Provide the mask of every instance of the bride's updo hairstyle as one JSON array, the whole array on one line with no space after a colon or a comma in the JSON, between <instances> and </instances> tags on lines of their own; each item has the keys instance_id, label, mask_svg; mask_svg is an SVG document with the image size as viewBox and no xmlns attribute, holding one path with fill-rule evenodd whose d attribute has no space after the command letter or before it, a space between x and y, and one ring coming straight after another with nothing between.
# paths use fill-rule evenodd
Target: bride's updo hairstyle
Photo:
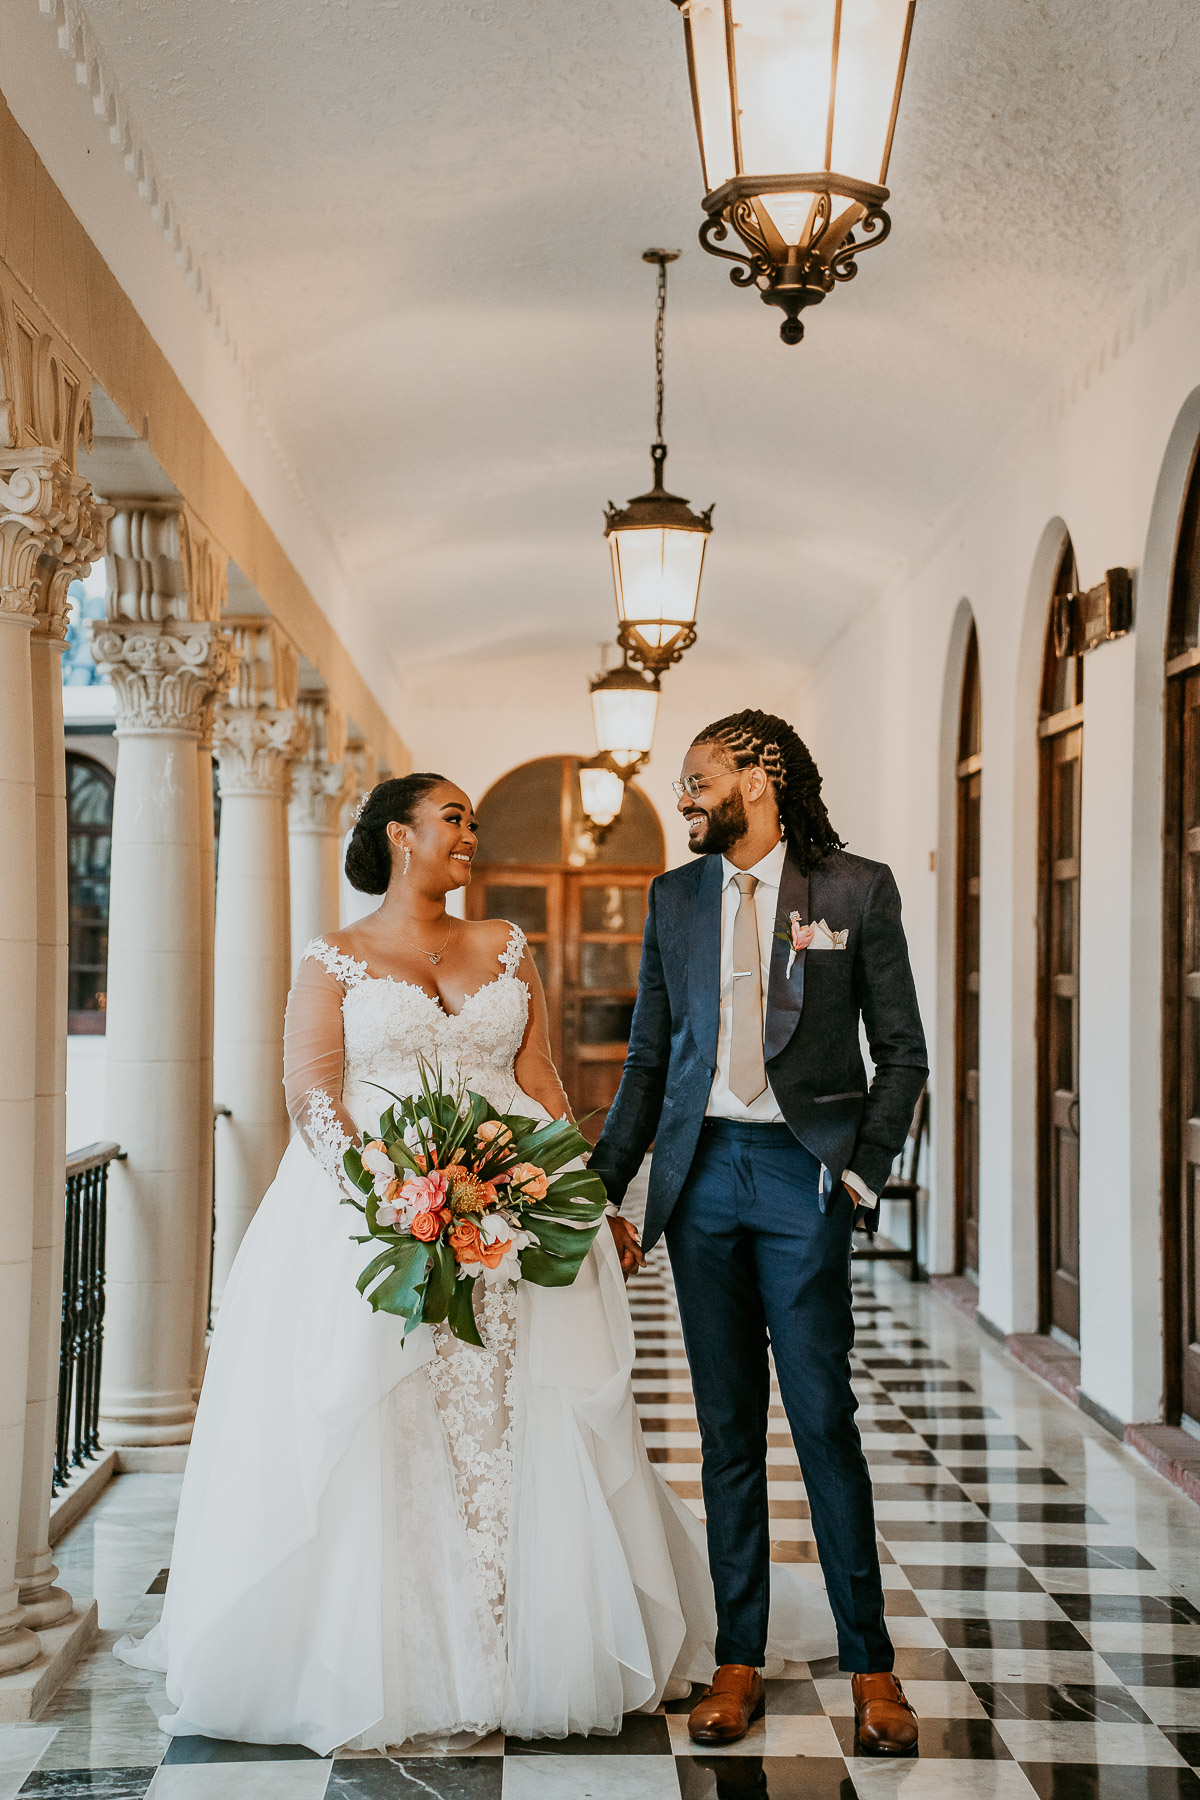
<instances>
[{"instance_id":1,"label":"bride's updo hairstyle","mask_svg":"<svg viewBox=\"0 0 1200 1800\"><path fill-rule=\"evenodd\" d=\"M384 780L371 790L357 820L346 852L345 873L352 887L366 894L384 894L389 884L392 866L392 849L387 837L389 823L412 824L421 799L434 788L445 783L446 778L440 774L425 772Z\"/></svg>"}]
</instances>

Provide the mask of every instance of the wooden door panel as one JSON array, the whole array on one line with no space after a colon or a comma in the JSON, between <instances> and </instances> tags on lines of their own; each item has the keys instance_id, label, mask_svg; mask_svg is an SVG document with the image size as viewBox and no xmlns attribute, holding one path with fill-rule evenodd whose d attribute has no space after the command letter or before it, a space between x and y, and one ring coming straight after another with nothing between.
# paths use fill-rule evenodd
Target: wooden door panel
<instances>
[{"instance_id":1,"label":"wooden door panel","mask_svg":"<svg viewBox=\"0 0 1200 1800\"><path fill-rule=\"evenodd\" d=\"M1039 907L1041 967L1038 1023L1042 1288L1043 1324L1077 1342L1079 1330L1079 949L1082 726L1076 725L1042 739L1042 835Z\"/></svg>"},{"instance_id":2,"label":"wooden door panel","mask_svg":"<svg viewBox=\"0 0 1200 1800\"><path fill-rule=\"evenodd\" d=\"M981 775L977 753L960 764L958 783L956 998L956 1264L959 1271L978 1276L979 1160L979 1059Z\"/></svg>"},{"instance_id":3,"label":"wooden door panel","mask_svg":"<svg viewBox=\"0 0 1200 1800\"><path fill-rule=\"evenodd\" d=\"M1166 1234L1166 1276L1171 1292L1173 1368L1167 1370L1172 1410L1200 1423L1200 671L1187 675L1171 696L1171 740L1177 760L1169 785L1176 834L1174 916L1166 921L1168 943L1174 943L1175 999L1175 1042L1167 1046L1166 1066L1176 1085L1169 1109L1177 1121L1177 1201Z\"/></svg>"}]
</instances>

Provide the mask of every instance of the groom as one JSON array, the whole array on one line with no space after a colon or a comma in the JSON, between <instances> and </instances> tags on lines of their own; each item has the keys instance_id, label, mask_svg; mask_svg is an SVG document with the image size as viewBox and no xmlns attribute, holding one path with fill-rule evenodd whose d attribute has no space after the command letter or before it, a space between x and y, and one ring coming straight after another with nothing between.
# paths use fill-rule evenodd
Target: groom
<instances>
[{"instance_id":1,"label":"groom","mask_svg":"<svg viewBox=\"0 0 1200 1800\"><path fill-rule=\"evenodd\" d=\"M716 1674L688 1720L692 1738L705 1744L735 1742L762 1711L769 1596L768 1341L801 1468L844 1670L851 1671L860 1750L876 1756L915 1753L917 1721L892 1672L894 1653L885 1625L870 1481L857 1430L848 1358L853 1339L849 1259L856 1208L874 1209L927 1075L925 1046L894 881L888 867L845 853L821 801L818 769L794 730L778 717L751 710L719 720L693 741L675 789L697 863L667 872L651 885L636 1007L621 1085L590 1161L617 1206L654 1141L644 1232L647 1247L666 1234L701 1430L707 1533L718 1620ZM614 1221L627 1268L641 1257L625 1221ZM858 1043L861 1017L875 1070L869 1086Z\"/></svg>"}]
</instances>

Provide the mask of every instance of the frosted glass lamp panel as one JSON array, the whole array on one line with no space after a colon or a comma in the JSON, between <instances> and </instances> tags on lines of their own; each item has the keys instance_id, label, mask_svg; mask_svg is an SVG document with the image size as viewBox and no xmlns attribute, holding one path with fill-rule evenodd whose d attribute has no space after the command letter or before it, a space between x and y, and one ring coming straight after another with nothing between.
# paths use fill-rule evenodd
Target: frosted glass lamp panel
<instances>
[{"instance_id":1,"label":"frosted glass lamp panel","mask_svg":"<svg viewBox=\"0 0 1200 1800\"><path fill-rule=\"evenodd\" d=\"M811 172L824 170L830 93L835 0L732 0L737 86L743 172L748 176Z\"/></svg>"},{"instance_id":2,"label":"frosted glass lamp panel","mask_svg":"<svg viewBox=\"0 0 1200 1800\"><path fill-rule=\"evenodd\" d=\"M695 619L707 533L698 531L658 527L612 531L610 535L619 618L636 622L647 643L657 648L675 636L680 626L691 625Z\"/></svg>"},{"instance_id":3,"label":"frosted glass lamp panel","mask_svg":"<svg viewBox=\"0 0 1200 1800\"><path fill-rule=\"evenodd\" d=\"M637 688L597 688L592 693L593 716L598 749L611 754L618 765L627 766L650 752L653 740L659 696L658 691L648 686Z\"/></svg>"},{"instance_id":4,"label":"frosted glass lamp panel","mask_svg":"<svg viewBox=\"0 0 1200 1800\"><path fill-rule=\"evenodd\" d=\"M737 172L731 110L731 86L729 76L724 8L719 0L691 0L685 9L689 27L691 66L699 124L701 158L706 191L711 192L733 177Z\"/></svg>"},{"instance_id":5,"label":"frosted glass lamp panel","mask_svg":"<svg viewBox=\"0 0 1200 1800\"><path fill-rule=\"evenodd\" d=\"M885 185L884 155L902 61L909 0L843 0L831 164L832 171L872 184Z\"/></svg>"},{"instance_id":6,"label":"frosted glass lamp panel","mask_svg":"<svg viewBox=\"0 0 1200 1800\"><path fill-rule=\"evenodd\" d=\"M619 774L610 769L580 767L579 776L583 811L597 827L607 827L620 815L624 796L624 783Z\"/></svg>"}]
</instances>

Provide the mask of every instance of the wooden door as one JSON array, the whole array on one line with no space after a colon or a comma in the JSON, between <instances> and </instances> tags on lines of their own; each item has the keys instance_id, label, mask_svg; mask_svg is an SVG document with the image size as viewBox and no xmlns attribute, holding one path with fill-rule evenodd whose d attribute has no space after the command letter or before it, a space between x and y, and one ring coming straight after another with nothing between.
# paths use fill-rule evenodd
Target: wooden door
<instances>
[{"instance_id":1,"label":"wooden door","mask_svg":"<svg viewBox=\"0 0 1200 1800\"><path fill-rule=\"evenodd\" d=\"M622 1076L636 992L650 875L644 870L595 869L567 876L567 902L565 910L563 1082L585 1135L596 1141Z\"/></svg>"},{"instance_id":2,"label":"wooden door","mask_svg":"<svg viewBox=\"0 0 1200 1800\"><path fill-rule=\"evenodd\" d=\"M1079 992L1081 785L1083 733L1083 657L1075 653L1067 614L1057 601L1077 588L1075 558L1068 540L1059 564L1046 634L1040 724L1038 940L1039 966L1037 1023L1038 1085L1039 1268L1041 1329L1078 1344L1080 1212L1079 1175Z\"/></svg>"},{"instance_id":3,"label":"wooden door","mask_svg":"<svg viewBox=\"0 0 1200 1800\"><path fill-rule=\"evenodd\" d=\"M1164 1386L1167 1419L1200 1425L1200 454L1191 478L1176 548L1167 660L1164 860L1163 1163Z\"/></svg>"},{"instance_id":4,"label":"wooden door","mask_svg":"<svg viewBox=\"0 0 1200 1800\"><path fill-rule=\"evenodd\" d=\"M979 1167L979 1043L981 803L982 772L980 690L976 634L972 628L964 667L957 773L956 902L956 989L955 1184L956 1270L978 1279Z\"/></svg>"},{"instance_id":5,"label":"wooden door","mask_svg":"<svg viewBox=\"0 0 1200 1800\"><path fill-rule=\"evenodd\" d=\"M1042 1033L1043 1285L1044 1322L1076 1343L1079 1335L1079 959L1082 724L1044 738L1044 846L1042 892Z\"/></svg>"},{"instance_id":6,"label":"wooden door","mask_svg":"<svg viewBox=\"0 0 1200 1800\"><path fill-rule=\"evenodd\" d=\"M1169 834L1168 879L1175 892L1168 894L1168 973L1173 976L1173 1043L1167 1043L1168 1121L1177 1138L1166 1211L1168 1327L1168 1403L1170 1415L1200 1422L1200 667L1169 683L1170 712L1168 787Z\"/></svg>"},{"instance_id":7,"label":"wooden door","mask_svg":"<svg viewBox=\"0 0 1200 1800\"><path fill-rule=\"evenodd\" d=\"M526 936L546 994L551 1048L555 1062L561 1066L563 1051L563 943L563 873L540 868L503 865L499 867L477 867L467 894L467 913L472 918L502 918L520 927Z\"/></svg>"}]
</instances>

